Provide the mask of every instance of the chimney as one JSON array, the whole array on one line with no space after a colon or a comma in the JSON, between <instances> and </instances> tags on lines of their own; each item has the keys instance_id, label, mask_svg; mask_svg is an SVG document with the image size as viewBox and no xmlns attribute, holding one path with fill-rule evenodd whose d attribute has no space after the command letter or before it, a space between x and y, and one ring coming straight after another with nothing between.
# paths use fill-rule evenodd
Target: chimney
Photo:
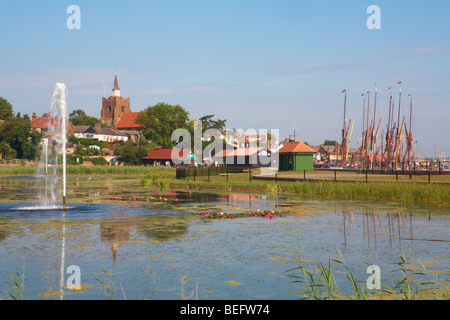
<instances>
[{"instance_id":1,"label":"chimney","mask_svg":"<svg viewBox=\"0 0 450 320\"><path fill-rule=\"evenodd\" d=\"M37 119L37 115L38 114L34 113L32 115L32 120L36 120Z\"/></svg>"}]
</instances>

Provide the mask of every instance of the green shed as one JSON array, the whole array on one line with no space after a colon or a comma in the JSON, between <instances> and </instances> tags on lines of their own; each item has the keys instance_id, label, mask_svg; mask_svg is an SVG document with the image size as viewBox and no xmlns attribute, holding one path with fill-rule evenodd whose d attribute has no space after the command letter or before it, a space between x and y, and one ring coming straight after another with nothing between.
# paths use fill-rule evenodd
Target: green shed
<instances>
[{"instance_id":1,"label":"green shed","mask_svg":"<svg viewBox=\"0 0 450 320\"><path fill-rule=\"evenodd\" d=\"M304 171L302 170L313 171L314 169L314 156L316 151L302 142L289 142L279 150L279 171L287 171L291 170L296 171Z\"/></svg>"}]
</instances>

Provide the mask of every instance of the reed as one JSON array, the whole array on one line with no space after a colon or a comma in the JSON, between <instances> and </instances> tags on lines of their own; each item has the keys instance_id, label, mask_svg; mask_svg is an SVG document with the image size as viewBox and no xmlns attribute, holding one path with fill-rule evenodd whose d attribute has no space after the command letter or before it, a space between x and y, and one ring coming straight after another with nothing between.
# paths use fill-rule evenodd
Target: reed
<instances>
[{"instance_id":1,"label":"reed","mask_svg":"<svg viewBox=\"0 0 450 320\"><path fill-rule=\"evenodd\" d=\"M7 282L7 283L12 290L12 292L4 290L5 293L10 297L15 300L23 300L24 298L25 276L25 263L23 266L22 274L20 274L16 270L15 274L12 274L8 272L8 274L11 280L11 282Z\"/></svg>"},{"instance_id":2,"label":"reed","mask_svg":"<svg viewBox=\"0 0 450 320\"><path fill-rule=\"evenodd\" d=\"M326 264L320 262L311 268L305 255L298 235L294 229L297 239L298 245L293 247L284 246L281 248L293 249L300 258L293 261L299 265L284 271L292 279L289 283L295 283L300 284L299 289L290 292L293 293L301 293L301 299L318 300L359 300L378 299L401 300L419 300L423 299L438 300L448 300L448 295L443 284L438 275L433 279L429 279L425 266L420 262L415 262L412 256L407 257L403 251L396 264L399 267L391 272L401 275L390 281L390 286L386 283L381 283L382 288L374 291L369 290L366 283L366 279L360 281L357 276L356 269L364 267L351 268L347 265L340 251L337 248L340 258L336 259L329 258ZM346 278L350 283L353 293L349 294L338 286L331 264L334 261L344 268L343 272ZM416 265L421 265L420 269L415 268Z\"/></svg>"}]
</instances>

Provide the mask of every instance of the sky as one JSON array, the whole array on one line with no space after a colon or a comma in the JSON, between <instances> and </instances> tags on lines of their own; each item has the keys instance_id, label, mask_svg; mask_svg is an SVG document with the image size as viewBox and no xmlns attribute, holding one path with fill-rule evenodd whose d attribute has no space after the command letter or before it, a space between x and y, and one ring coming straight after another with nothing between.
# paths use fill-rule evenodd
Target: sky
<instances>
[{"instance_id":1,"label":"sky","mask_svg":"<svg viewBox=\"0 0 450 320\"><path fill-rule=\"evenodd\" d=\"M450 88L450 2L443 0L418 1L404 0L389 1L379 0L310 1L294 0L197 0L109 1L53 0L31 1L17 0L2 3L0 14L0 96L12 103L15 113L40 115L49 111L52 91L57 82L64 82L68 88L68 112L82 108L88 115L100 118L102 96L110 96L116 69L123 98L131 97L131 111L141 111L160 102L183 106L194 120L213 113L216 119L227 119L227 128L265 130L279 129L281 140L295 133L296 139L318 145L326 139L340 141L344 115L344 89L347 95L346 120L355 122L350 145L357 148L361 141L363 102L363 93L370 92L371 111L377 89L377 122L381 116L380 132L385 131L389 108L389 97L392 92L397 110L400 86L402 91L400 110L409 127L410 93L413 99L412 130L420 156L436 156L436 145L442 155L450 156L450 101L447 94ZM80 29L69 29L66 20L73 21L73 12L66 12L71 4L80 7ZM372 19L374 12L366 10L372 5L379 6L380 29L368 29L367 21Z\"/></svg>"}]
</instances>

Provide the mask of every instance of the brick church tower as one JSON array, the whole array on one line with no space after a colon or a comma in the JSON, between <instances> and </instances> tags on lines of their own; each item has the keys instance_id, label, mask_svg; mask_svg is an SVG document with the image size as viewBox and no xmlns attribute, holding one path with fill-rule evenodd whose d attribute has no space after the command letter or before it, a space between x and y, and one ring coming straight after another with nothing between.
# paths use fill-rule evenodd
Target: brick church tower
<instances>
[{"instance_id":1,"label":"brick church tower","mask_svg":"<svg viewBox=\"0 0 450 320\"><path fill-rule=\"evenodd\" d=\"M117 73L115 75L114 86L112 90L113 94L109 98L103 97L102 100L101 118L101 122L109 125L115 129L123 113L131 112L130 105L130 98L126 99L120 96L120 89L118 84Z\"/></svg>"}]
</instances>

